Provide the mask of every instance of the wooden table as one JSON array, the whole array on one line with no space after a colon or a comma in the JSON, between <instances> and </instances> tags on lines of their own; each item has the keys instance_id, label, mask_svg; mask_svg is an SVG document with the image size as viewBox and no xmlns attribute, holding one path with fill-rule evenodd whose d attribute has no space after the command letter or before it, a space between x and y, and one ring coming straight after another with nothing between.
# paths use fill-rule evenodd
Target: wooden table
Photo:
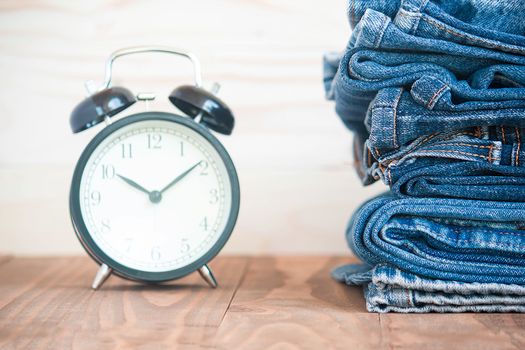
<instances>
[{"instance_id":1,"label":"wooden table","mask_svg":"<svg viewBox=\"0 0 525 350\"><path fill-rule=\"evenodd\" d=\"M219 348L264 349L525 349L525 314L437 314L415 315L390 314L380 315L366 312L361 288L348 287L331 280L329 270L352 259L321 257L219 257L211 263L221 286L213 291L195 274L175 282L156 286L142 285L111 277L99 291L92 291L89 286L96 270L95 264L86 257L36 258L22 258L0 257L0 348L105 349Z\"/></svg>"}]
</instances>

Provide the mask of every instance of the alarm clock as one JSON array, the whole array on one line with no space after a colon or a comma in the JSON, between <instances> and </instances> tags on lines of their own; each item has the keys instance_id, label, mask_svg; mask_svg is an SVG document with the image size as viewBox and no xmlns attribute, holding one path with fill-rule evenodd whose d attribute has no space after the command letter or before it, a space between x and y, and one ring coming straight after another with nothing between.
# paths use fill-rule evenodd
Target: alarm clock
<instances>
[{"instance_id":1,"label":"alarm clock","mask_svg":"<svg viewBox=\"0 0 525 350\"><path fill-rule=\"evenodd\" d=\"M75 107L70 117L70 124L74 134L102 123L106 125L89 143L79 158L73 174L69 201L71 218L75 233L86 251L100 266L92 284L92 289L98 289L112 273L124 278L147 283L156 283L176 279L197 271L212 288L217 287L217 281L208 264L221 250L233 231L239 211L240 194L238 177L233 163L228 153L211 131L230 135L234 126L234 116L226 104L215 95L218 84L210 92L203 88L199 61L193 54L168 47L145 46L121 49L111 54L106 63L105 82L95 91L89 90L90 95ZM156 52L178 55L190 60L193 66L194 84L179 86L170 93L169 100L181 113L147 111L127 116L115 121L114 117L138 101L151 102L156 96L151 93L132 94L130 90L112 85L112 67L115 60L125 55Z\"/></svg>"}]
</instances>

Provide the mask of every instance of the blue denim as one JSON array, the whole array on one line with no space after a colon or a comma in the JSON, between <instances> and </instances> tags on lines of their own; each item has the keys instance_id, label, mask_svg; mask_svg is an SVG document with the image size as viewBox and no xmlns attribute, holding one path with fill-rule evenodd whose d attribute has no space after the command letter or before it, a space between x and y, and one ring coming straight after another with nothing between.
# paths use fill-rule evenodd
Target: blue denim
<instances>
[{"instance_id":1,"label":"blue denim","mask_svg":"<svg viewBox=\"0 0 525 350\"><path fill-rule=\"evenodd\" d=\"M525 286L495 283L467 283L463 282L428 279L402 270L390 264L380 264L373 267L363 264L341 266L332 272L334 278L349 285L364 285L367 311L380 313L393 312L417 313L428 312L525 312Z\"/></svg>"},{"instance_id":2,"label":"blue denim","mask_svg":"<svg viewBox=\"0 0 525 350\"><path fill-rule=\"evenodd\" d=\"M370 103L378 91L385 88L404 86L407 92L402 98L401 105L416 102L414 113L433 114L427 110L466 111L474 109L483 110L494 108L525 108L525 67L513 65L498 65L494 61L474 60L468 57L458 57L453 60L443 55L387 52L368 50L350 50L339 61L339 56L333 53L326 55L324 61L324 79L326 98L336 100L336 110L348 127L352 130L363 122ZM397 100L388 102L395 106Z\"/></svg>"},{"instance_id":3,"label":"blue denim","mask_svg":"<svg viewBox=\"0 0 525 350\"><path fill-rule=\"evenodd\" d=\"M491 201L525 202L525 167L498 165L487 162L473 162L426 159L418 159L418 161L409 164L403 168L394 168L388 172L387 180L392 192L401 198L406 197L442 197L484 200Z\"/></svg>"},{"instance_id":4,"label":"blue denim","mask_svg":"<svg viewBox=\"0 0 525 350\"><path fill-rule=\"evenodd\" d=\"M348 19L353 29L368 9L381 12L394 21L396 17L407 17L414 22L409 28L419 36L432 37L450 41L472 39L468 44L479 43L486 44L487 41L492 40L523 47L523 36L525 32L525 23L522 18L525 10L525 3L520 0L490 1L482 0L402 0L349 0L348 9Z\"/></svg>"},{"instance_id":5,"label":"blue denim","mask_svg":"<svg viewBox=\"0 0 525 350\"><path fill-rule=\"evenodd\" d=\"M387 194L375 198L362 205L353 216L347 231L347 240L351 249L362 261L371 266L385 263L393 265L402 270L425 278L474 283L497 283L525 285L525 203L486 201L445 198L400 198Z\"/></svg>"},{"instance_id":6,"label":"blue denim","mask_svg":"<svg viewBox=\"0 0 525 350\"><path fill-rule=\"evenodd\" d=\"M491 1L481 0L440 0L436 1L422 0L402 0L394 21L399 28L416 36L436 39L473 46L484 47L500 51L513 53L521 55L525 54L525 42L523 38L525 31L525 26L522 19L522 15L525 10L525 4L520 0Z\"/></svg>"},{"instance_id":7,"label":"blue denim","mask_svg":"<svg viewBox=\"0 0 525 350\"><path fill-rule=\"evenodd\" d=\"M333 271L333 277L348 284L364 285L368 311L378 312L402 312L525 311L525 146L522 142L525 130L525 23L521 18L525 12L525 2L521 0L497 1L475 0L351 0L347 14L354 30L343 55L331 54L324 57L326 98L335 100L337 112L347 127L354 131L354 155L358 172L365 184L381 179L392 191L368 201L353 216L347 231L348 245L365 264L343 266Z\"/></svg>"},{"instance_id":8,"label":"blue denim","mask_svg":"<svg viewBox=\"0 0 525 350\"><path fill-rule=\"evenodd\" d=\"M380 179L399 195L440 197L449 195L458 198L497 200L504 200L520 196L523 192L522 188L525 165L525 146L521 141L525 134L525 129L504 127L475 127L444 133L434 133L422 136L411 142L394 150L386 151L372 147L370 140L366 140L364 145L359 150L363 153L354 155L358 168L358 172L364 183L368 184ZM513 188L513 193L503 193L498 190ZM496 186L492 191L482 187L490 184ZM440 186L452 181L456 181L453 186Z\"/></svg>"},{"instance_id":9,"label":"blue denim","mask_svg":"<svg viewBox=\"0 0 525 350\"><path fill-rule=\"evenodd\" d=\"M517 108L500 108L497 102L481 102L471 103L480 105L487 104L492 105L485 109L472 107L467 110L447 111L440 111L430 110L416 103L409 93L402 88L386 88L379 91L375 99L371 103L365 121L370 134L369 138L370 146L376 148L385 150L398 148L420 136L431 134L435 132L443 132L478 126L507 126L521 128L525 127L525 107ZM518 102L525 103L525 98Z\"/></svg>"},{"instance_id":10,"label":"blue denim","mask_svg":"<svg viewBox=\"0 0 525 350\"><path fill-rule=\"evenodd\" d=\"M406 87L406 94L400 98L401 104L414 103L414 114L422 112L433 115L429 110L461 111L482 110L497 108L523 108L525 104L525 67L521 65L502 63L509 58L509 54L492 51L494 58L478 58L480 48L463 46L452 43L453 55L445 55L440 48L447 45L438 45L429 51L418 51L421 47L410 49L408 43L391 47L403 52L376 51L359 47L360 43L366 45L370 40L365 35L382 37L377 31L381 26L374 26L370 23L364 23L377 30L369 29L363 33L358 31L353 33L350 47L339 62L336 54L325 57L325 89L327 97L336 101L336 110L348 127L353 130L355 125L361 123L371 101L379 90L388 87ZM381 14L369 11L363 21L390 21ZM399 31L391 22L386 27ZM395 36L400 33L394 33L391 40L396 44ZM395 99L388 104L392 105L399 101ZM520 58L522 64L524 56L510 56ZM335 71L334 67L339 63L339 71ZM442 113L437 113L436 118L439 118ZM387 41L383 34L382 40Z\"/></svg>"}]
</instances>

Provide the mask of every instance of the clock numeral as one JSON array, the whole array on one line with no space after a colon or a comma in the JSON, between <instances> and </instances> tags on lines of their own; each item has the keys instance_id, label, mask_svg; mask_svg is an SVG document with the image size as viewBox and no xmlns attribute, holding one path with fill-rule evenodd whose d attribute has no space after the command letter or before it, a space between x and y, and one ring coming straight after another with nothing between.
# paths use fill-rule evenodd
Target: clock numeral
<instances>
[{"instance_id":1,"label":"clock numeral","mask_svg":"<svg viewBox=\"0 0 525 350\"><path fill-rule=\"evenodd\" d=\"M208 176L208 172L207 170L209 166L209 163L206 161L204 160L200 162L199 166L201 169L200 175L206 176L207 174Z\"/></svg>"},{"instance_id":2,"label":"clock numeral","mask_svg":"<svg viewBox=\"0 0 525 350\"><path fill-rule=\"evenodd\" d=\"M184 142L182 141L180 141L180 156L183 157L184 155Z\"/></svg>"},{"instance_id":3,"label":"clock numeral","mask_svg":"<svg viewBox=\"0 0 525 350\"><path fill-rule=\"evenodd\" d=\"M105 218L101 220L101 232L104 233L109 232L111 230L110 221L108 218Z\"/></svg>"},{"instance_id":4,"label":"clock numeral","mask_svg":"<svg viewBox=\"0 0 525 350\"><path fill-rule=\"evenodd\" d=\"M151 149L160 149L161 147L162 134L149 134L147 135L148 141L148 148Z\"/></svg>"},{"instance_id":5,"label":"clock numeral","mask_svg":"<svg viewBox=\"0 0 525 350\"><path fill-rule=\"evenodd\" d=\"M151 249L151 258L153 261L157 261L160 260L161 256L160 251L160 247L156 246Z\"/></svg>"},{"instance_id":6,"label":"clock numeral","mask_svg":"<svg viewBox=\"0 0 525 350\"><path fill-rule=\"evenodd\" d=\"M208 220L206 216L205 216L201 222L199 226L205 230L203 231L208 231Z\"/></svg>"},{"instance_id":7,"label":"clock numeral","mask_svg":"<svg viewBox=\"0 0 525 350\"><path fill-rule=\"evenodd\" d=\"M218 190L216 189L212 189L208 192L210 193L210 198L209 203L211 204L215 204L219 201Z\"/></svg>"},{"instance_id":8,"label":"clock numeral","mask_svg":"<svg viewBox=\"0 0 525 350\"><path fill-rule=\"evenodd\" d=\"M130 144L121 144L121 154L122 158L132 158L132 144L128 143Z\"/></svg>"},{"instance_id":9,"label":"clock numeral","mask_svg":"<svg viewBox=\"0 0 525 350\"><path fill-rule=\"evenodd\" d=\"M101 201L101 195L99 191L93 191L92 193L91 191L90 197L92 205L99 205Z\"/></svg>"},{"instance_id":10,"label":"clock numeral","mask_svg":"<svg viewBox=\"0 0 525 350\"><path fill-rule=\"evenodd\" d=\"M181 244L180 253L185 253L189 251L190 250L190 246L187 239L182 239Z\"/></svg>"},{"instance_id":11,"label":"clock numeral","mask_svg":"<svg viewBox=\"0 0 525 350\"><path fill-rule=\"evenodd\" d=\"M113 165L109 164L104 164L101 166L102 172L102 179L112 179L115 175L115 169Z\"/></svg>"}]
</instances>

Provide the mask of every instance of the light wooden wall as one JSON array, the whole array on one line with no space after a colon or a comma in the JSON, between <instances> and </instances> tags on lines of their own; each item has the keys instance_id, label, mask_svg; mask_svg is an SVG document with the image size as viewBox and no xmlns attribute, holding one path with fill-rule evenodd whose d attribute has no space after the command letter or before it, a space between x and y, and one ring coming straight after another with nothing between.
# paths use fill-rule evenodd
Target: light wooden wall
<instances>
[{"instance_id":1,"label":"light wooden wall","mask_svg":"<svg viewBox=\"0 0 525 350\"><path fill-rule=\"evenodd\" d=\"M71 134L68 123L70 110L85 96L83 82L89 78L101 83L105 59L114 49L139 44L157 44L181 47L195 52L202 61L204 78L208 83L219 81L222 86L221 97L230 104L237 117L237 124L233 136L221 138L237 165L242 189L242 205L238 226L225 250L235 253L347 253L343 230L351 213L361 201L382 190L382 185L362 189L353 172L350 153L351 137L333 111L333 105L323 99L321 60L323 51L343 48L350 34L345 15L345 1L264 0L140 1L51 1L11 0L0 1L0 251L19 254L68 254L82 252L70 225L67 202L71 173L82 149L101 127L76 135ZM184 62L160 55L132 57L116 62L114 82L131 88L134 92L154 91L161 95L154 109L172 110L164 98L175 85L190 82L189 66ZM136 105L130 113L141 110L144 106Z\"/></svg>"}]
</instances>

